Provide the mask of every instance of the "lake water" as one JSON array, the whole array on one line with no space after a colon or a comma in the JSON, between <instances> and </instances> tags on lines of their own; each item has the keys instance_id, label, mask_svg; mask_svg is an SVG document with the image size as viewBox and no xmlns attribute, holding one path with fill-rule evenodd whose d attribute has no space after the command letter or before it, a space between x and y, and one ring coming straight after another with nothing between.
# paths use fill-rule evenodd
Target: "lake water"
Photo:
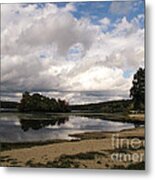
<instances>
[{"instance_id":1,"label":"lake water","mask_svg":"<svg viewBox=\"0 0 155 180\"><path fill-rule=\"evenodd\" d=\"M73 115L68 115L62 114L62 115L40 114L30 114L10 113L1 113L0 118L0 142L29 142L44 141L56 139L74 139L74 137L70 137L69 135L79 133L98 131L114 131L116 132L124 129L135 128L134 124L130 123L115 122L104 120L98 115L98 116L89 115L88 117Z\"/></svg>"}]
</instances>

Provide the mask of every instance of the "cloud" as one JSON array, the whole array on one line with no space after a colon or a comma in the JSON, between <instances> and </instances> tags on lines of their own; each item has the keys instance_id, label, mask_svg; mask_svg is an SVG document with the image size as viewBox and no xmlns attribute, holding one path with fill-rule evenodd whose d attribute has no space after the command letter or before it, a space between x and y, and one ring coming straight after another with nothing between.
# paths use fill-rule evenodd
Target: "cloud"
<instances>
[{"instance_id":1,"label":"cloud","mask_svg":"<svg viewBox=\"0 0 155 180\"><path fill-rule=\"evenodd\" d=\"M82 43L85 49L87 49L90 47L93 37L93 31L88 27L90 26L86 26L85 22L81 21L82 22L76 22L73 18L73 17L68 14L65 14L61 13L63 14L58 14L51 17L46 18L46 20L42 19L37 22L32 26L23 32L22 31L21 37L17 40L18 44L24 45L30 45L35 47L44 46L54 45L60 55L65 55L70 47L76 43L78 42Z\"/></svg>"},{"instance_id":2,"label":"cloud","mask_svg":"<svg viewBox=\"0 0 155 180\"><path fill-rule=\"evenodd\" d=\"M90 28L89 21L84 19L77 21L69 12L71 9L72 5L68 4L63 9L59 9L55 6L50 4L45 7L42 13L39 12L42 10L35 9L35 5L31 5L24 8L16 7L16 10L13 10L13 17L15 17L13 24L8 22L7 27L2 33L2 54L8 54L12 55L17 54L26 54L36 50L43 47L45 48L52 47L51 49L55 51L61 55L65 55L70 47L75 44L79 42L83 44L83 45L86 50L90 47L93 40L93 36L95 29ZM5 24L5 19L7 19L3 14L2 20L2 24ZM22 14L16 14L17 11L22 12ZM15 24L14 22L17 18L17 22ZM22 18L25 23L21 22ZM24 14L28 11L28 15ZM49 8L52 10L49 12ZM2 5L5 6L10 6L8 5ZM18 48L20 45L20 49ZM6 25L1 25L4 26ZM12 39L11 37L12 34Z\"/></svg>"},{"instance_id":3,"label":"cloud","mask_svg":"<svg viewBox=\"0 0 155 180\"><path fill-rule=\"evenodd\" d=\"M96 103L105 101L110 100L118 100L123 98L127 98L128 96L125 91L119 91L111 90L106 91L107 90L103 91L60 91L46 92L42 92L43 95L51 97L64 99L71 103L72 104L79 104L92 103Z\"/></svg>"},{"instance_id":4,"label":"cloud","mask_svg":"<svg viewBox=\"0 0 155 180\"><path fill-rule=\"evenodd\" d=\"M91 57L91 59L95 59L97 64L98 63L102 66L112 68L116 68L120 69L124 71L129 70L135 72L138 67L140 66L144 67L144 29L139 27L139 21L137 17L135 17L130 21L127 20L126 17L122 17L120 20L113 24L114 28L110 31L112 32L101 33L93 44L89 51L87 52L87 56Z\"/></svg>"},{"instance_id":5,"label":"cloud","mask_svg":"<svg viewBox=\"0 0 155 180\"><path fill-rule=\"evenodd\" d=\"M89 18L81 18L77 19L72 12L78 11L73 3L69 3L64 7L59 8L56 4L47 3L44 7L38 8L36 4L32 4L25 6L17 4L15 5L2 5L1 49L2 53L1 58L1 87L4 99L11 99L19 100L23 91L27 90L33 92L40 92L51 97L60 98L68 100L71 104L80 103L98 102L115 99L127 98L129 94L129 90L131 86L132 78L132 74L128 76L124 76L126 71L135 72L139 66L144 66L144 30L141 26L141 22L144 18L143 14L138 14L129 21L125 16L113 22L109 17L99 18L99 24L93 24Z\"/></svg>"},{"instance_id":6,"label":"cloud","mask_svg":"<svg viewBox=\"0 0 155 180\"><path fill-rule=\"evenodd\" d=\"M105 17L104 18L100 20L100 23L104 25L109 25L111 21L110 20L109 18Z\"/></svg>"},{"instance_id":7,"label":"cloud","mask_svg":"<svg viewBox=\"0 0 155 180\"><path fill-rule=\"evenodd\" d=\"M104 18L99 20L100 24L101 22L102 28L103 30L107 30L111 22L111 20L109 18L105 17Z\"/></svg>"},{"instance_id":8,"label":"cloud","mask_svg":"<svg viewBox=\"0 0 155 180\"><path fill-rule=\"evenodd\" d=\"M111 13L113 13L119 15L125 15L129 13L133 8L134 3L130 1L118 2L113 1L111 4L109 9Z\"/></svg>"},{"instance_id":9,"label":"cloud","mask_svg":"<svg viewBox=\"0 0 155 180\"><path fill-rule=\"evenodd\" d=\"M68 3L63 10L69 12L75 12L77 10L75 4L73 3Z\"/></svg>"}]
</instances>

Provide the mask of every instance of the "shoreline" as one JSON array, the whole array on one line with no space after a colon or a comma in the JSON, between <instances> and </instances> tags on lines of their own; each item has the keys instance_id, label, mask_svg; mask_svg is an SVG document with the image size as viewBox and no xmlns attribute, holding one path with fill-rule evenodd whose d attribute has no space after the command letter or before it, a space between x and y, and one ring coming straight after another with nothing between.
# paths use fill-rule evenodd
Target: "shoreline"
<instances>
[{"instance_id":1,"label":"shoreline","mask_svg":"<svg viewBox=\"0 0 155 180\"><path fill-rule=\"evenodd\" d=\"M55 139L43 141L39 141L19 142L0 142L0 152L12 150L18 149L29 148L36 146L42 146L46 145L62 143L67 142L77 142L83 140L97 139L101 139L106 137L105 134L108 135L108 134L121 133L125 131L131 131L135 129L136 128L128 128L130 129L126 129L118 131L91 131L80 133L69 134L68 136L74 138L72 139Z\"/></svg>"},{"instance_id":2,"label":"shoreline","mask_svg":"<svg viewBox=\"0 0 155 180\"><path fill-rule=\"evenodd\" d=\"M137 149L127 148L122 148L114 149L111 144L111 138L113 134L120 134L119 138L125 138L130 141L133 138L138 138L139 140L144 142L145 137L144 136L144 127L141 127L132 129L124 130L117 132L94 132L78 134L71 135L75 137L81 138L81 140L52 142L54 143L46 142L48 144L36 145L29 147L16 148L11 150L6 150L2 151L0 156L1 158L1 166L5 166L8 167L12 166L23 167L45 167L76 168L74 167L83 168L87 168L108 169L122 168L124 169L128 168L137 164L138 167L142 165L144 169L144 160L138 164L134 162L113 162L111 159L111 154L117 152L122 153L132 154L136 153L140 154L144 154L144 148L145 147L141 146Z\"/></svg>"},{"instance_id":3,"label":"shoreline","mask_svg":"<svg viewBox=\"0 0 155 180\"><path fill-rule=\"evenodd\" d=\"M9 111L11 112L1 112L1 114L9 113L12 114L26 115L31 114L37 115L42 114L40 115L44 114L48 116L73 116L71 115L75 116L88 117L92 117L96 118L99 117L104 120L107 120L121 122L131 123L140 124L144 124L145 120L145 113L132 114L128 113L127 114L125 113L102 113L86 112L77 112L61 113L52 113L46 112L48 113L36 112L27 112L27 113L16 111L18 112L14 111Z\"/></svg>"}]
</instances>

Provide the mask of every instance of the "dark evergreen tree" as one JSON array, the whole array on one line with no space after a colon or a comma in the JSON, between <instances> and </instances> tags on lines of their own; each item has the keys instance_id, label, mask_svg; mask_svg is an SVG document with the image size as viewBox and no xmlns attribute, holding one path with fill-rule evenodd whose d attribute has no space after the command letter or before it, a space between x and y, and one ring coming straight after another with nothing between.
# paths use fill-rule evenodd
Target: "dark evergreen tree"
<instances>
[{"instance_id":1,"label":"dark evergreen tree","mask_svg":"<svg viewBox=\"0 0 155 180\"><path fill-rule=\"evenodd\" d=\"M145 102L145 69L139 68L137 72L134 75L132 83L132 88L130 90L130 97L131 97L133 101L135 111L136 110L144 110Z\"/></svg>"}]
</instances>

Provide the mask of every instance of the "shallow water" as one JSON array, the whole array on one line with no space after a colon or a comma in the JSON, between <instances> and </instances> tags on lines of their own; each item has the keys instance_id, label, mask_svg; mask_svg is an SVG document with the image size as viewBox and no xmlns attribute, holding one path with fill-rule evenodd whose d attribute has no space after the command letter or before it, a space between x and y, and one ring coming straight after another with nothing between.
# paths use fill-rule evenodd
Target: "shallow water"
<instances>
[{"instance_id":1,"label":"shallow water","mask_svg":"<svg viewBox=\"0 0 155 180\"><path fill-rule=\"evenodd\" d=\"M66 114L59 115L37 114L29 114L9 113L1 113L0 118L0 142L29 142L44 141L56 139L73 139L75 138L68 135L72 134L88 132L99 131L112 131L116 132L121 130L126 129L134 128L134 124L130 123L116 122L109 121L101 119L100 115L94 117L90 115L88 117L84 117L75 115L64 115Z\"/></svg>"}]
</instances>

